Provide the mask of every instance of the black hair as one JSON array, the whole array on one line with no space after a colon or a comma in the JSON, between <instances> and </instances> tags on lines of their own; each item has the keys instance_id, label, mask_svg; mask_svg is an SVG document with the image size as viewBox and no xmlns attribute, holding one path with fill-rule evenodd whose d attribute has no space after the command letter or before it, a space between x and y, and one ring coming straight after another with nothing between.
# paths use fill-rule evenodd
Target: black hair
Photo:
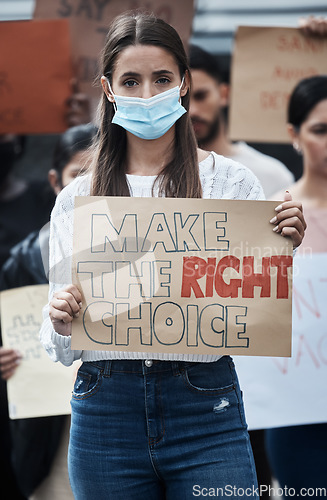
<instances>
[{"instance_id":1,"label":"black hair","mask_svg":"<svg viewBox=\"0 0 327 500\"><path fill-rule=\"evenodd\" d=\"M224 71L218 62L215 56L196 45L190 44L189 49L189 65L191 69L198 70L202 70L208 74L219 83L222 83L225 79Z\"/></svg>"},{"instance_id":2,"label":"black hair","mask_svg":"<svg viewBox=\"0 0 327 500\"><path fill-rule=\"evenodd\" d=\"M62 173L64 169L75 155L79 152L87 150L93 142L98 132L98 128L91 123L73 126L65 131L59 138L55 148L53 160L53 167L58 174L59 181L61 182Z\"/></svg>"},{"instance_id":3,"label":"black hair","mask_svg":"<svg viewBox=\"0 0 327 500\"><path fill-rule=\"evenodd\" d=\"M297 84L291 94L288 106L288 123L292 124L295 128L299 129L304 121L305 121L312 110L320 101L327 99L327 75L321 75L317 76L311 77L302 80Z\"/></svg>"}]
</instances>

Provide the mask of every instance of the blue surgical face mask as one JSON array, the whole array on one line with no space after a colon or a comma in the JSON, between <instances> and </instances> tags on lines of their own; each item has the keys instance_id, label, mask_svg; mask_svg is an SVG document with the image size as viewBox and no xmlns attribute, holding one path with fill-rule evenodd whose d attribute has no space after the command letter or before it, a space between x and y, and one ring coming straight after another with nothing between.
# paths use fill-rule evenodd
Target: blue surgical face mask
<instances>
[{"instance_id":1,"label":"blue surgical face mask","mask_svg":"<svg viewBox=\"0 0 327 500\"><path fill-rule=\"evenodd\" d=\"M177 86L154 96L150 98L129 97L115 95L112 91L109 81L107 80L110 90L115 99L114 105L115 109L115 114L112 120L112 123L119 125L137 137L148 140L156 139L164 135L186 111L184 107L180 104L180 89L183 85L184 77L180 87Z\"/></svg>"}]
</instances>

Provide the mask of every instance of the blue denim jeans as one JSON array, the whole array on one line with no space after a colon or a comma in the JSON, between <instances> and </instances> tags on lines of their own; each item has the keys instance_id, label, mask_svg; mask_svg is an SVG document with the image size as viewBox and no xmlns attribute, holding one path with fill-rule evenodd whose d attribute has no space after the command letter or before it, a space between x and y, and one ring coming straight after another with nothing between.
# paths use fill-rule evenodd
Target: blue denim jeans
<instances>
[{"instance_id":1,"label":"blue denim jeans","mask_svg":"<svg viewBox=\"0 0 327 500\"><path fill-rule=\"evenodd\" d=\"M230 498L257 498L257 482L253 457L246 425L241 394L233 362L230 357L225 356L216 362L210 363L128 360L85 362L79 369L72 398L72 421L68 460L70 480L76 500L181 500L207 496L226 496Z\"/></svg>"}]
</instances>

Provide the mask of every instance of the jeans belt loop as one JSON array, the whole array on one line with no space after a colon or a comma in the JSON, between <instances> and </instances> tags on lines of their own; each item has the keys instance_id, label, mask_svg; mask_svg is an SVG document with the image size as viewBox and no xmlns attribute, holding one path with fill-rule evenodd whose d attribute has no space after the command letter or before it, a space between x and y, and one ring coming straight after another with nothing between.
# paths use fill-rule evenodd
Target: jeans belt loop
<instances>
[{"instance_id":1,"label":"jeans belt loop","mask_svg":"<svg viewBox=\"0 0 327 500\"><path fill-rule=\"evenodd\" d=\"M104 370L104 376L109 377L111 376L111 370L112 360L106 360Z\"/></svg>"}]
</instances>

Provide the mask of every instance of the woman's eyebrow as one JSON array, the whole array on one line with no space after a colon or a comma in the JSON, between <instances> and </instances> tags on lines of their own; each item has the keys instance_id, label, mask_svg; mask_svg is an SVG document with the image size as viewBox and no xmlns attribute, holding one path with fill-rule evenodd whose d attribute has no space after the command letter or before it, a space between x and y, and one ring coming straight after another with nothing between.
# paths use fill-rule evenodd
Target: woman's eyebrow
<instances>
[{"instance_id":1,"label":"woman's eyebrow","mask_svg":"<svg viewBox=\"0 0 327 500\"><path fill-rule=\"evenodd\" d=\"M140 75L139 73L131 71L127 71L129 72L126 72L119 77L122 78L131 76L134 77L139 77Z\"/></svg>"},{"instance_id":2,"label":"woman's eyebrow","mask_svg":"<svg viewBox=\"0 0 327 500\"><path fill-rule=\"evenodd\" d=\"M121 78L128 77L137 77L141 76L140 73L138 73L133 71L129 71L124 73L120 76ZM174 73L171 71L164 69L160 70L157 70L152 72L152 74L157 76L163 74L169 74L173 75Z\"/></svg>"},{"instance_id":3,"label":"woman's eyebrow","mask_svg":"<svg viewBox=\"0 0 327 500\"><path fill-rule=\"evenodd\" d=\"M174 74L173 72L168 70L163 69L161 70L153 71L153 73L151 74L156 75L165 74L169 74L173 75Z\"/></svg>"}]
</instances>

